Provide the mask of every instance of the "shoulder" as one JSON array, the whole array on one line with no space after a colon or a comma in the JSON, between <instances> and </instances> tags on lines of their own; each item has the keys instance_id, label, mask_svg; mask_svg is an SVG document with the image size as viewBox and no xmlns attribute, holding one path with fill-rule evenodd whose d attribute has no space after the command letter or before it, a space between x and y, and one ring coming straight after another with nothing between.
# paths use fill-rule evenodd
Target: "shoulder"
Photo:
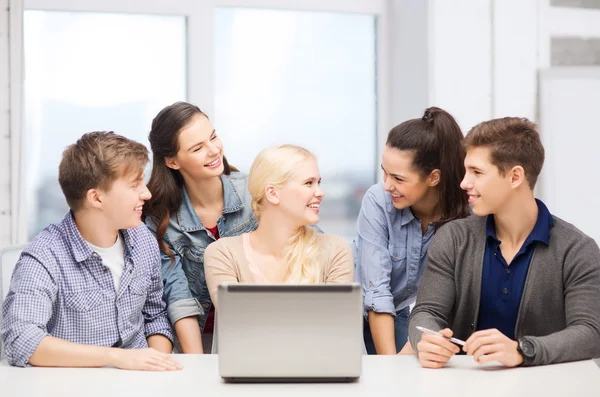
<instances>
[{"instance_id":1,"label":"shoulder","mask_svg":"<svg viewBox=\"0 0 600 397\"><path fill-rule=\"evenodd\" d=\"M599 249L595 240L586 234L574 225L556 216L553 216L554 224L550 230L550 235L549 246L553 251L557 251L557 254L562 252L566 254L570 252L578 253L582 249L597 252Z\"/></svg>"},{"instance_id":2,"label":"shoulder","mask_svg":"<svg viewBox=\"0 0 600 397\"><path fill-rule=\"evenodd\" d=\"M223 257L235 257L241 253L243 254L243 241L242 239L243 235L237 235L239 236L223 237L216 241L208 245L205 252L205 264L208 264L208 258Z\"/></svg>"},{"instance_id":3,"label":"shoulder","mask_svg":"<svg viewBox=\"0 0 600 397\"><path fill-rule=\"evenodd\" d=\"M154 234L145 223L141 223L137 228L126 229L126 232L131 239L134 247L138 246L144 250L150 250L158 252L158 244Z\"/></svg>"},{"instance_id":4,"label":"shoulder","mask_svg":"<svg viewBox=\"0 0 600 397\"><path fill-rule=\"evenodd\" d=\"M386 207L388 202L391 203L391 199L388 194L384 189L383 183L378 183L371 186L366 192L363 198L362 202L364 207L365 204L373 206L378 206L384 208Z\"/></svg>"},{"instance_id":5,"label":"shoulder","mask_svg":"<svg viewBox=\"0 0 600 397\"><path fill-rule=\"evenodd\" d=\"M459 246L465 246L469 243L485 237L486 233L486 217L472 215L467 217L451 221L441 226L436 230L435 237L432 242L432 246L446 246L450 245Z\"/></svg>"},{"instance_id":6,"label":"shoulder","mask_svg":"<svg viewBox=\"0 0 600 397\"><path fill-rule=\"evenodd\" d=\"M317 233L317 239L319 239L319 244L323 249L330 250L335 252L343 250L350 249L350 245L345 239L338 235L333 234L321 233Z\"/></svg>"},{"instance_id":7,"label":"shoulder","mask_svg":"<svg viewBox=\"0 0 600 397\"><path fill-rule=\"evenodd\" d=\"M22 251L18 262L19 266L29 269L35 268L39 269L43 269L52 274L58 271L59 262L72 257L72 255L66 240L70 238L66 233L61 224L51 224L42 230Z\"/></svg>"}]
</instances>

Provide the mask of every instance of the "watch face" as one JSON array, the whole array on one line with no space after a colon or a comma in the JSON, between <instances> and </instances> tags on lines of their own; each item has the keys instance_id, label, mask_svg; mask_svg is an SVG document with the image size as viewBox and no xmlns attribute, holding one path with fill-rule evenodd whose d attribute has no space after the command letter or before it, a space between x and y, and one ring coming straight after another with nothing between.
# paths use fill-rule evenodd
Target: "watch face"
<instances>
[{"instance_id":1,"label":"watch face","mask_svg":"<svg viewBox=\"0 0 600 397\"><path fill-rule=\"evenodd\" d=\"M532 342L531 342L527 340L523 340L520 342L520 346L521 350L525 356L529 357L533 357L534 353L534 348Z\"/></svg>"}]
</instances>

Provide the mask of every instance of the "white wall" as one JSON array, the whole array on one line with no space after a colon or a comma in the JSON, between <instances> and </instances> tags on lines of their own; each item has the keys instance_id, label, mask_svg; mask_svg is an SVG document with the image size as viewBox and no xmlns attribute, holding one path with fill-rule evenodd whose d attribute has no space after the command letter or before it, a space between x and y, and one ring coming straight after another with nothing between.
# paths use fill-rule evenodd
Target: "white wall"
<instances>
[{"instance_id":1,"label":"white wall","mask_svg":"<svg viewBox=\"0 0 600 397\"><path fill-rule=\"evenodd\" d=\"M0 248L11 243L10 188L10 138L9 101L10 97L9 72L9 35L8 10L9 0L0 0Z\"/></svg>"}]
</instances>

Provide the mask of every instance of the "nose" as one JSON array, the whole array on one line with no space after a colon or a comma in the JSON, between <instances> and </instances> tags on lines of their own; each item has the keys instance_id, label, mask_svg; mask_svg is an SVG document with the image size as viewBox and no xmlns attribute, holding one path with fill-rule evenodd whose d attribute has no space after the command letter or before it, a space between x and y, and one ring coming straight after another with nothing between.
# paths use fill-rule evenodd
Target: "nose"
<instances>
[{"instance_id":1,"label":"nose","mask_svg":"<svg viewBox=\"0 0 600 397\"><path fill-rule=\"evenodd\" d=\"M219 154L221 150L221 147L215 142L209 142L208 148L209 150L209 154L212 155Z\"/></svg>"},{"instance_id":2,"label":"nose","mask_svg":"<svg viewBox=\"0 0 600 397\"><path fill-rule=\"evenodd\" d=\"M325 194L323 190L319 185L316 190L314 196L321 199L325 196Z\"/></svg>"},{"instance_id":3,"label":"nose","mask_svg":"<svg viewBox=\"0 0 600 397\"><path fill-rule=\"evenodd\" d=\"M149 190L145 184L143 184L143 186L142 190L140 194L140 199L144 200L145 201L149 200L152 196L151 192Z\"/></svg>"},{"instance_id":4,"label":"nose","mask_svg":"<svg viewBox=\"0 0 600 397\"><path fill-rule=\"evenodd\" d=\"M389 177L384 176L384 189L385 191L390 192L392 189L392 185Z\"/></svg>"},{"instance_id":5,"label":"nose","mask_svg":"<svg viewBox=\"0 0 600 397\"><path fill-rule=\"evenodd\" d=\"M466 174L460 184L461 189L466 190L472 189L473 185L470 180L469 180L467 175Z\"/></svg>"}]
</instances>

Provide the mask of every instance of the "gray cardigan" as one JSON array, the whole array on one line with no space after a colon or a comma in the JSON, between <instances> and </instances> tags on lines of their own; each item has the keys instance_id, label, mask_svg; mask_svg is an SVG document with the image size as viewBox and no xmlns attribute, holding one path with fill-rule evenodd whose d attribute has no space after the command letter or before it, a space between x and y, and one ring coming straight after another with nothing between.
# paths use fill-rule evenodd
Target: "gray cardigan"
<instances>
[{"instance_id":1,"label":"gray cardigan","mask_svg":"<svg viewBox=\"0 0 600 397\"><path fill-rule=\"evenodd\" d=\"M600 251L595 241L572 225L554 216L554 225L550 232L549 246L537 244L529 268L520 305L515 331L516 338L527 337L535 346L536 356L531 365L541 365L600 357ZM416 304L409 318L409 339L414 351L422 333L414 328L419 325L435 330L448 327L452 329L455 337L465 340L476 330L479 312L482 272L486 242L486 217L471 216L467 218L450 222L439 229L428 250L427 266L420 283Z\"/></svg>"}]
</instances>

